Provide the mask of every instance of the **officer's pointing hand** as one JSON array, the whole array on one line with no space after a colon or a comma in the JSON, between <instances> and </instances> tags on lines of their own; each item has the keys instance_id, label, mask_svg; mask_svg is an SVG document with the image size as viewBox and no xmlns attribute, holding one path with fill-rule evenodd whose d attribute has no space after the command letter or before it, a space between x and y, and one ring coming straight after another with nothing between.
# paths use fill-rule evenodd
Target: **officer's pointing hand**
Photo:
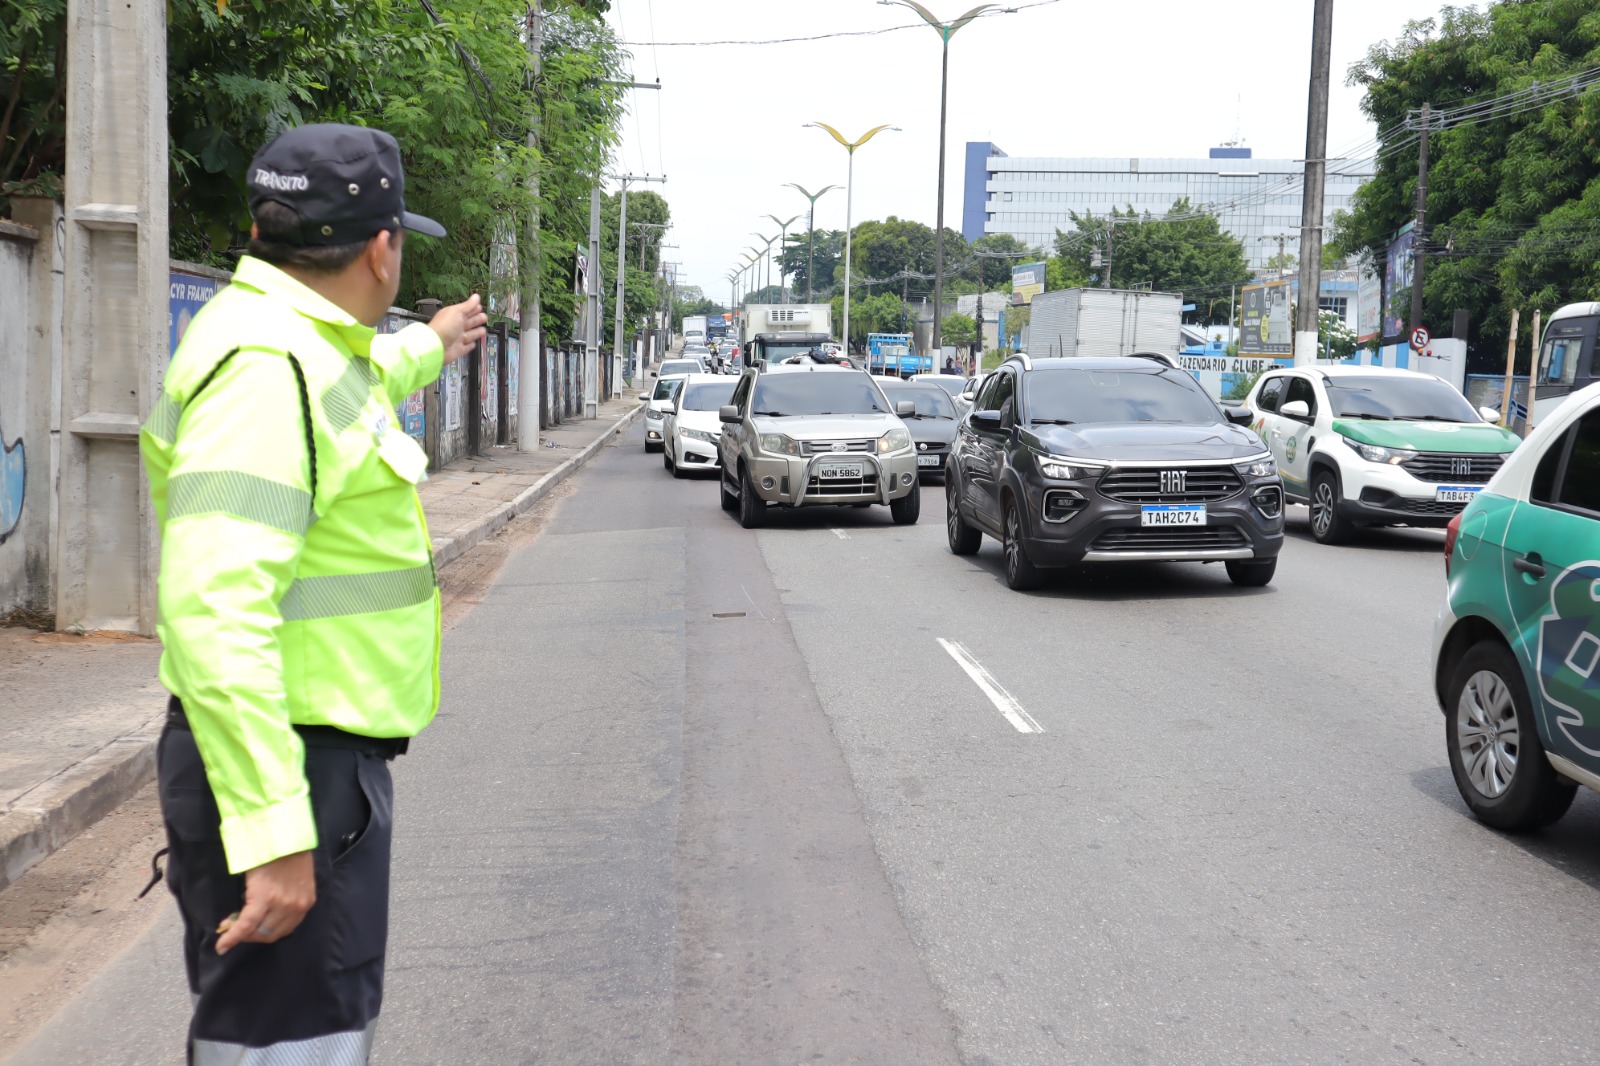
<instances>
[{"instance_id":1,"label":"officer's pointing hand","mask_svg":"<svg viewBox=\"0 0 1600 1066\"><path fill-rule=\"evenodd\" d=\"M439 335L444 347L444 363L448 364L461 358L474 349L486 334L487 315L482 309L481 299L478 294L473 294L466 301L442 308L428 324Z\"/></svg>"}]
</instances>

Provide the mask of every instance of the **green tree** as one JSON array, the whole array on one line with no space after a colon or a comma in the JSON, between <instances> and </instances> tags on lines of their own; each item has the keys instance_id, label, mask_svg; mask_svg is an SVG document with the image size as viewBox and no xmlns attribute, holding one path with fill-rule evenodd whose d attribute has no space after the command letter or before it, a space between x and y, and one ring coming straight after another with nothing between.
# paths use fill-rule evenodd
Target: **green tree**
<instances>
[{"instance_id":1,"label":"green tree","mask_svg":"<svg viewBox=\"0 0 1600 1066\"><path fill-rule=\"evenodd\" d=\"M852 299L849 342L859 345L865 342L868 333L909 332L910 311L896 293L882 292L870 297ZM834 334L839 336L843 328L843 297L841 293L831 301Z\"/></svg>"},{"instance_id":2,"label":"green tree","mask_svg":"<svg viewBox=\"0 0 1600 1066\"><path fill-rule=\"evenodd\" d=\"M1525 107L1509 106L1488 112L1480 122L1449 124L1431 134L1428 200L1428 253L1423 306L1425 322L1443 323L1457 307L1469 311L1480 348L1504 352L1510 309L1550 308L1600 296L1600 95L1592 90ZM1358 190L1348 216L1340 218L1333 237L1342 254L1381 264L1394 233L1413 218L1418 159L1413 134L1405 128L1407 114L1427 102L1438 108L1503 97L1600 64L1600 21L1591 0L1541 0L1537 3L1500 3L1481 11L1471 7L1445 7L1438 18L1409 22L1398 40L1376 44L1349 71L1348 82L1366 88L1362 108L1382 130L1375 177ZM1409 292L1389 293L1392 305L1409 309Z\"/></svg>"},{"instance_id":3,"label":"green tree","mask_svg":"<svg viewBox=\"0 0 1600 1066\"><path fill-rule=\"evenodd\" d=\"M820 302L829 298L831 290L842 274L844 235L842 230L816 229L814 233L814 252L809 258L815 267L815 279L811 284L814 299ZM803 230L798 233L791 232L779 260L789 280L789 287L803 301L808 284L808 234Z\"/></svg>"},{"instance_id":4,"label":"green tree","mask_svg":"<svg viewBox=\"0 0 1600 1066\"><path fill-rule=\"evenodd\" d=\"M0 0L0 209L4 209L6 192L25 185L49 195L57 191L65 160L66 73L66 0Z\"/></svg>"},{"instance_id":5,"label":"green tree","mask_svg":"<svg viewBox=\"0 0 1600 1066\"><path fill-rule=\"evenodd\" d=\"M952 313L944 317L941 324L941 338L944 343L959 347L974 344L977 339L977 328L975 320L970 316L958 313Z\"/></svg>"},{"instance_id":6,"label":"green tree","mask_svg":"<svg viewBox=\"0 0 1600 1066\"><path fill-rule=\"evenodd\" d=\"M1013 267L1032 260L1045 258L1043 252L1032 248L1011 234L996 233L985 235L970 243L970 251L979 254L975 256L974 274L983 291L990 291L1001 288L1009 291Z\"/></svg>"},{"instance_id":7,"label":"green tree","mask_svg":"<svg viewBox=\"0 0 1600 1066\"><path fill-rule=\"evenodd\" d=\"M1082 277L1109 272L1113 286L1119 288L1149 287L1156 291L1185 293L1214 292L1247 281L1251 275L1240 240L1221 230L1216 216L1194 209L1187 199L1180 199L1161 217L1113 208L1109 216L1072 214L1075 230L1070 233L1057 232L1056 257L1063 261L1063 270ZM1098 266L1093 263L1098 252L1103 262Z\"/></svg>"}]
</instances>

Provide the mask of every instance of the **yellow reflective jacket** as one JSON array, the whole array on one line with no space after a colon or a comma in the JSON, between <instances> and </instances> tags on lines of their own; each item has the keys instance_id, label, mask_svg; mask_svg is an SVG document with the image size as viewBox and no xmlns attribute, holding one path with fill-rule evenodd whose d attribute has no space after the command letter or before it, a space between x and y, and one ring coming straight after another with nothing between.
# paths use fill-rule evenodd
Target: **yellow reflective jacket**
<instances>
[{"instance_id":1,"label":"yellow reflective jacket","mask_svg":"<svg viewBox=\"0 0 1600 1066\"><path fill-rule=\"evenodd\" d=\"M141 447L162 538L157 629L164 646L160 679L183 702L221 812L221 832L230 870L236 873L317 845L297 725L324 725L374 737L412 737L430 721L437 708L440 611L429 536L415 485L426 475L426 453L395 424L395 401L437 379L444 355L438 335L421 323L384 338L287 274L260 260L244 257L233 280L196 315L172 360L161 395L141 433Z\"/></svg>"}]
</instances>

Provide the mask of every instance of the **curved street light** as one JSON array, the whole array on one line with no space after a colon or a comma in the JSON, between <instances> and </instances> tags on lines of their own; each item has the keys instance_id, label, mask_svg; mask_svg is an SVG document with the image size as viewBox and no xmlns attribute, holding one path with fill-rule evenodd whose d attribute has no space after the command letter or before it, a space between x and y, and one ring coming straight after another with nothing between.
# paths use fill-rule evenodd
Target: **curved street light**
<instances>
[{"instance_id":1,"label":"curved street light","mask_svg":"<svg viewBox=\"0 0 1600 1066\"><path fill-rule=\"evenodd\" d=\"M807 304L813 303L814 239L814 215L816 201L827 192L840 187L836 185L829 185L814 194L795 183L790 182L784 185L795 189L808 199L810 206L808 214L808 245Z\"/></svg>"},{"instance_id":2,"label":"curved street light","mask_svg":"<svg viewBox=\"0 0 1600 1066\"><path fill-rule=\"evenodd\" d=\"M851 298L850 290L852 257L853 168L853 153L878 133L887 130L900 131L899 127L885 124L872 128L855 141L850 141L831 126L820 122L805 123L805 127L822 129L832 136L837 142L846 148L849 158L846 189L847 196L846 255L846 273L844 281L843 322L843 341L846 353L850 351L850 337L849 333Z\"/></svg>"},{"instance_id":3,"label":"curved street light","mask_svg":"<svg viewBox=\"0 0 1600 1066\"><path fill-rule=\"evenodd\" d=\"M916 12L940 35L942 42L942 66L938 177L938 200L936 212L935 263L934 280L934 318L932 332L932 346L936 354L942 351L941 327L943 268L946 133L949 45L952 36L986 11L999 7L993 3L979 5L949 22L942 22L917 0L878 0L880 5L908 7ZM1001 13L1014 13L1017 8L1004 8Z\"/></svg>"},{"instance_id":4,"label":"curved street light","mask_svg":"<svg viewBox=\"0 0 1600 1066\"><path fill-rule=\"evenodd\" d=\"M786 253L787 228L795 222L800 216L794 216L786 221L778 219L775 215L767 215L766 217L780 225L779 249L780 297L780 303L787 304L787 292L785 284L785 272L781 256Z\"/></svg>"},{"instance_id":5,"label":"curved street light","mask_svg":"<svg viewBox=\"0 0 1600 1066\"><path fill-rule=\"evenodd\" d=\"M762 254L767 257L765 280L762 287L764 291L770 288L771 260L770 253L772 245L778 240L777 236L767 237L753 230L751 235L757 236L763 243Z\"/></svg>"}]
</instances>

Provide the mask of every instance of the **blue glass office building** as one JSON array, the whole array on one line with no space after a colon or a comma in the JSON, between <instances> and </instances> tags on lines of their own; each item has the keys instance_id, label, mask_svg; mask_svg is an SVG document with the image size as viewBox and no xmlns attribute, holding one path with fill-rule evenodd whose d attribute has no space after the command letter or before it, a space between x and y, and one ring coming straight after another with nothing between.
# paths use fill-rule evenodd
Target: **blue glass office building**
<instances>
[{"instance_id":1,"label":"blue glass office building","mask_svg":"<svg viewBox=\"0 0 1600 1066\"><path fill-rule=\"evenodd\" d=\"M1303 162L1254 159L1249 148L1214 147L1204 159L1010 157L990 142L967 142L962 231L969 241L990 233L1008 233L1030 245L1053 250L1056 231L1073 232L1071 212L1105 215L1114 207L1162 215L1182 197L1217 214L1222 228L1242 240L1251 268L1262 271L1279 251L1297 254L1302 210ZM1371 160L1335 160L1330 167L1325 190L1324 223L1338 210L1348 209L1353 191L1373 174Z\"/></svg>"}]
</instances>

